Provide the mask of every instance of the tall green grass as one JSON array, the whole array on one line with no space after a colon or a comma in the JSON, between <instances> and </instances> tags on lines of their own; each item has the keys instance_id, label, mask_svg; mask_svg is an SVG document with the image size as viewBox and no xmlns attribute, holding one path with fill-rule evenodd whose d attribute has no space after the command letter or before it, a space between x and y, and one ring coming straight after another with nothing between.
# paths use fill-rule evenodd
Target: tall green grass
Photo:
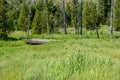
<instances>
[{"instance_id":1,"label":"tall green grass","mask_svg":"<svg viewBox=\"0 0 120 80\"><path fill-rule=\"evenodd\" d=\"M10 42L0 41L1 45L2 44L0 47L0 80L118 80L120 79L119 74L120 76L120 68L119 61L120 59L118 53L120 52L119 47L120 49L120 45L119 40L115 39L111 40L107 40L101 39L103 40L93 39L73 39L71 40L64 41L58 42L54 42L48 43L44 45L33 46L31 45L26 45L24 40L22 41L8 41ZM117 56L116 54L117 52Z\"/></svg>"},{"instance_id":2,"label":"tall green grass","mask_svg":"<svg viewBox=\"0 0 120 80\"><path fill-rule=\"evenodd\" d=\"M28 45L25 43L26 39L14 41L6 41L0 40L0 80L120 80L120 40L119 38L109 39L108 37L99 39L95 38L94 33L89 32L91 36L92 34L94 38L85 36L81 37L82 36L74 35L69 33L68 35L59 34L45 35L47 34L41 35L31 35L30 37L42 38L49 39L60 40L56 42L52 42L42 45ZM17 38L17 34L14 33L14 34L10 36L16 36ZM18 39L20 36L19 34Z\"/></svg>"}]
</instances>

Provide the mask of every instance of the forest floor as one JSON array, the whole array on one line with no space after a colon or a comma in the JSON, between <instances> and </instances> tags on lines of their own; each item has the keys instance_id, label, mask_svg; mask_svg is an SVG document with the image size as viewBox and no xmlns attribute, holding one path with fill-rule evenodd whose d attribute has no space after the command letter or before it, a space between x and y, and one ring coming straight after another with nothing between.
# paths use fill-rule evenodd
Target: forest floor
<instances>
[{"instance_id":1,"label":"forest floor","mask_svg":"<svg viewBox=\"0 0 120 80\"><path fill-rule=\"evenodd\" d=\"M86 36L82 37L78 35L71 34L65 35L61 34L57 34L45 35L47 34L41 35L33 35L29 37L34 38L60 40L59 42L51 42L41 45L30 45L26 44L25 33L21 32L16 32L11 34L11 37L15 37L19 40L11 41L12 40L6 41L0 40L0 80L120 80L120 38L118 37L113 39L107 38L103 34L105 33L100 33L102 34L101 39L98 39L94 36L88 36L95 34L93 33L88 32ZM118 33L114 33L118 36L120 34Z\"/></svg>"}]
</instances>

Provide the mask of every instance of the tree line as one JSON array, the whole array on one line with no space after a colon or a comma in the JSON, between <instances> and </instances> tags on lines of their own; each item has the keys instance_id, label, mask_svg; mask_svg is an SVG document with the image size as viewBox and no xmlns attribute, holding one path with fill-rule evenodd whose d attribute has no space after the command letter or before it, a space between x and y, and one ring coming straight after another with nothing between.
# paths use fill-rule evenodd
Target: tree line
<instances>
[{"instance_id":1,"label":"tree line","mask_svg":"<svg viewBox=\"0 0 120 80\"><path fill-rule=\"evenodd\" d=\"M15 30L19 30L26 31L26 34L29 35L29 33L30 29L32 33L39 34L48 33L46 34L57 33L60 28L63 28L63 31L66 35L67 33L67 28L74 28L76 34L82 35L82 29L84 28L88 30L96 30L97 37L99 38L99 33L98 31L101 25L109 25L110 27L110 35L112 36L113 27L116 31L120 31L120 1L118 0L0 0L0 38L5 38L7 37L9 32L11 32Z\"/></svg>"}]
</instances>

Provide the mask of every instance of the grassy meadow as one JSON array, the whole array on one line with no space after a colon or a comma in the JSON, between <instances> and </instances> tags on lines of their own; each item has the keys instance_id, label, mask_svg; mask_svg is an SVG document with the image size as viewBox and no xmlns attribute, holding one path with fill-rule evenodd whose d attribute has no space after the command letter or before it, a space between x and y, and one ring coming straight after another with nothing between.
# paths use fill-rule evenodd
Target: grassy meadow
<instances>
[{"instance_id":1,"label":"grassy meadow","mask_svg":"<svg viewBox=\"0 0 120 80\"><path fill-rule=\"evenodd\" d=\"M81 36L73 34L64 35L62 34L57 34L45 35L47 34L41 35L30 35L30 37L41 38L49 39L58 40L58 41L47 43L43 45L28 45L24 42L27 40L23 38L25 38L25 33L21 32L15 32L10 35L12 37L19 38L19 39L15 41L10 41L12 40L6 41L0 40L0 80L120 80L120 39L118 35L120 35L120 33L113 33L118 36L116 37L118 38L111 39L107 38L110 37L105 33L107 32L100 32L101 36L102 35L100 39L97 39L94 34L94 32L89 32L83 33L87 35Z\"/></svg>"}]
</instances>

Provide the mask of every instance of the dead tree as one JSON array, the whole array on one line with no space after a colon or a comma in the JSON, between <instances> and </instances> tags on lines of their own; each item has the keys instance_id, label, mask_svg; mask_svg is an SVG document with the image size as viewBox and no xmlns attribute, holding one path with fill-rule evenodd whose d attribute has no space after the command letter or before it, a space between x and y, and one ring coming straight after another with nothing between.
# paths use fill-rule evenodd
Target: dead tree
<instances>
[{"instance_id":1,"label":"dead tree","mask_svg":"<svg viewBox=\"0 0 120 80\"><path fill-rule=\"evenodd\" d=\"M29 1L29 12L28 17L28 21L27 34L27 38L29 35L29 31L31 24L31 1Z\"/></svg>"},{"instance_id":2,"label":"dead tree","mask_svg":"<svg viewBox=\"0 0 120 80\"><path fill-rule=\"evenodd\" d=\"M49 23L48 16L49 18L48 13L48 0L46 0L46 19L47 31L49 35L50 33Z\"/></svg>"},{"instance_id":3,"label":"dead tree","mask_svg":"<svg viewBox=\"0 0 120 80\"><path fill-rule=\"evenodd\" d=\"M110 36L112 39L113 35L113 4L114 0L111 0L111 4L110 13Z\"/></svg>"},{"instance_id":4,"label":"dead tree","mask_svg":"<svg viewBox=\"0 0 120 80\"><path fill-rule=\"evenodd\" d=\"M74 22L75 32L77 35L79 30L78 29L78 24L77 26L78 20L78 0L73 0L74 6Z\"/></svg>"},{"instance_id":5,"label":"dead tree","mask_svg":"<svg viewBox=\"0 0 120 80\"><path fill-rule=\"evenodd\" d=\"M66 21L65 8L65 0L62 0L62 5L63 17L63 24L64 30L64 34L67 34L66 25Z\"/></svg>"},{"instance_id":6,"label":"dead tree","mask_svg":"<svg viewBox=\"0 0 120 80\"><path fill-rule=\"evenodd\" d=\"M83 0L81 0L80 5L80 35L82 35L82 17L83 5Z\"/></svg>"}]
</instances>

